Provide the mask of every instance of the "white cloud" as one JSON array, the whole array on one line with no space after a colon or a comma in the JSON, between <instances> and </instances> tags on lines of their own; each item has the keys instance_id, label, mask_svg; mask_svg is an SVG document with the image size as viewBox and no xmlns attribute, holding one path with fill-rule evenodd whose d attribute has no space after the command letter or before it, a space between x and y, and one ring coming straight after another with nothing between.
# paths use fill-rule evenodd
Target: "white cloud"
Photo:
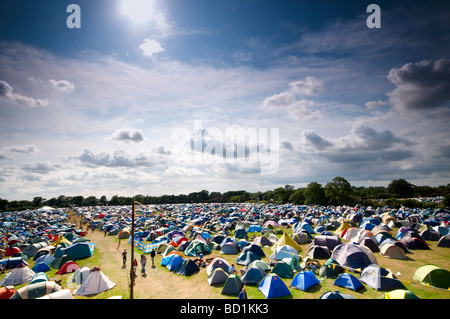
<instances>
[{"instance_id":1,"label":"white cloud","mask_svg":"<svg viewBox=\"0 0 450 319\"><path fill-rule=\"evenodd\" d=\"M157 41L152 39L144 39L144 41L139 47L141 50L144 56L151 57L155 54L165 51Z\"/></svg>"},{"instance_id":2,"label":"white cloud","mask_svg":"<svg viewBox=\"0 0 450 319\"><path fill-rule=\"evenodd\" d=\"M75 86L72 82L65 80L56 80L50 79L49 81L52 85L54 88L63 93L71 93L75 91Z\"/></svg>"},{"instance_id":3,"label":"white cloud","mask_svg":"<svg viewBox=\"0 0 450 319\"><path fill-rule=\"evenodd\" d=\"M320 80L316 78L308 76L305 80L293 82L289 83L289 86L294 93L305 96L314 96L318 95L323 92L324 86L323 81Z\"/></svg>"},{"instance_id":4,"label":"white cloud","mask_svg":"<svg viewBox=\"0 0 450 319\"><path fill-rule=\"evenodd\" d=\"M369 109L377 109L381 107L385 106L389 103L386 101L379 100L375 101L370 101L365 103L365 106Z\"/></svg>"},{"instance_id":5,"label":"white cloud","mask_svg":"<svg viewBox=\"0 0 450 319\"><path fill-rule=\"evenodd\" d=\"M0 98L2 98L18 104L26 106L32 108L44 107L48 105L48 100L37 99L35 98L25 96L21 94L15 93L13 93L13 89L8 83L4 81L0 81Z\"/></svg>"}]
</instances>

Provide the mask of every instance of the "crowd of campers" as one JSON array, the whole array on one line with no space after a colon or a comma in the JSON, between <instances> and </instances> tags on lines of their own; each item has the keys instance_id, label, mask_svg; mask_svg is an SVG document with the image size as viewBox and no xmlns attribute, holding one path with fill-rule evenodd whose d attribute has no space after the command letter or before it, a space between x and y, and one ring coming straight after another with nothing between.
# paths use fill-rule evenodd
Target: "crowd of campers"
<instances>
[{"instance_id":1,"label":"crowd of campers","mask_svg":"<svg viewBox=\"0 0 450 319\"><path fill-rule=\"evenodd\" d=\"M207 285L222 287L222 295L241 296L245 285L255 285L265 298L285 297L291 295L291 289L307 290L320 284L322 278L334 278L334 285L356 291L366 287L385 292L383 298L418 298L413 291L409 291L391 270L379 266L377 258L405 259L412 250L429 250L429 241L436 241L438 247L450 248L449 211L442 209L400 209L364 207L297 205L209 203L205 204L136 205L134 211L131 206L108 206L55 209L48 207L35 210L0 213L0 265L3 278L0 282L0 298L73 298L77 296L98 294L114 288L115 284L97 267L79 267L75 261L92 256L96 245L87 238L85 229L94 230L134 245L144 254L161 254L160 266L177 275L194 276L201 271L207 272ZM431 264L425 264L418 268L413 278L417 283L448 290L450 286L450 271ZM48 278L46 272L51 269L58 269L59 274L72 273L69 282L74 289L62 289L59 283ZM353 294L345 294L338 291L325 291L320 298L354 298ZM79 224L69 223L69 215L78 216ZM300 245L309 244L309 249L303 252ZM270 247L270 256L264 252L263 247ZM34 267L28 268L28 260L33 260ZM228 261L233 254L234 263Z\"/></svg>"}]
</instances>

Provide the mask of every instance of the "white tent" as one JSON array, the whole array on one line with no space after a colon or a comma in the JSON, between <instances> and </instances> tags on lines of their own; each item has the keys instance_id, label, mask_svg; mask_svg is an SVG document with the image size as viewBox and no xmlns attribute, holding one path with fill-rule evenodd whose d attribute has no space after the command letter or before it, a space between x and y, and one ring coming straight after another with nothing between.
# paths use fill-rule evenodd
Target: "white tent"
<instances>
[{"instance_id":1,"label":"white tent","mask_svg":"<svg viewBox=\"0 0 450 319\"><path fill-rule=\"evenodd\" d=\"M0 286L19 285L28 282L32 279L35 274L35 272L28 267L23 263L19 265L13 270L6 274L2 281L0 282Z\"/></svg>"},{"instance_id":2,"label":"white tent","mask_svg":"<svg viewBox=\"0 0 450 319\"><path fill-rule=\"evenodd\" d=\"M89 275L83 282L80 288L76 289L74 292L75 295L92 295L100 293L111 289L117 285L114 283L105 275L102 272L96 265L91 271Z\"/></svg>"}]
</instances>

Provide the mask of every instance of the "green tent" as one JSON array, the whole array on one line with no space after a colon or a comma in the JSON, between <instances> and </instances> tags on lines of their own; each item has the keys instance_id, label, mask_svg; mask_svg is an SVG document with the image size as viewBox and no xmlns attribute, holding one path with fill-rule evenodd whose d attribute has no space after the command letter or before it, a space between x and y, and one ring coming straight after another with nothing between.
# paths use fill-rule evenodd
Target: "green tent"
<instances>
[{"instance_id":1,"label":"green tent","mask_svg":"<svg viewBox=\"0 0 450 319\"><path fill-rule=\"evenodd\" d=\"M284 261L280 261L276 263L276 264L273 268L271 273L277 274L279 277L284 278L293 278L294 276L293 271L289 265L285 262Z\"/></svg>"},{"instance_id":2,"label":"green tent","mask_svg":"<svg viewBox=\"0 0 450 319\"><path fill-rule=\"evenodd\" d=\"M207 254L211 253L211 249L209 247L205 242L198 240L193 240L189 245L184 252L185 255L188 256L196 257L200 254Z\"/></svg>"},{"instance_id":3,"label":"green tent","mask_svg":"<svg viewBox=\"0 0 450 319\"><path fill-rule=\"evenodd\" d=\"M446 289L450 289L450 272L446 270L440 268L434 265L424 265L426 266L419 267L414 274L413 278L422 284L429 286Z\"/></svg>"},{"instance_id":4,"label":"green tent","mask_svg":"<svg viewBox=\"0 0 450 319\"><path fill-rule=\"evenodd\" d=\"M228 277L228 278L225 283L221 293L227 295L239 295L242 289L243 285L241 280L239 276L233 274Z\"/></svg>"}]
</instances>

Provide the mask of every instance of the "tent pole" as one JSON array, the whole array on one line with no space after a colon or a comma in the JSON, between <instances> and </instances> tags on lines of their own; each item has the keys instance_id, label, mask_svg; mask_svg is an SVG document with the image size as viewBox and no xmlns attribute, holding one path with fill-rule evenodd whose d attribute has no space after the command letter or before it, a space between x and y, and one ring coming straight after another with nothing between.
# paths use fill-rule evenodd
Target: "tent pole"
<instances>
[{"instance_id":1,"label":"tent pole","mask_svg":"<svg viewBox=\"0 0 450 319\"><path fill-rule=\"evenodd\" d=\"M133 291L135 278L134 277L134 270L133 272L134 266L134 228L135 208L135 202L133 199L132 206L132 218L131 237L132 235L131 244L131 258L130 277L130 299L133 299Z\"/></svg>"}]
</instances>

